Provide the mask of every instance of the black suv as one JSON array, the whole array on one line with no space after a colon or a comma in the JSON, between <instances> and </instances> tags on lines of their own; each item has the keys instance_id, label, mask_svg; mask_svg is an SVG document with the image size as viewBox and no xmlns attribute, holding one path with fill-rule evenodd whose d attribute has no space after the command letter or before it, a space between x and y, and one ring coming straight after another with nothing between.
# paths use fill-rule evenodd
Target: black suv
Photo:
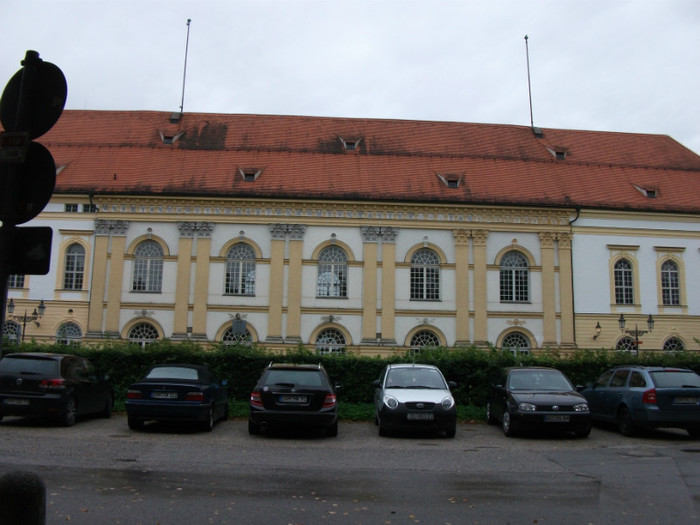
<instances>
[{"instance_id":1,"label":"black suv","mask_svg":"<svg viewBox=\"0 0 700 525\"><path fill-rule=\"evenodd\" d=\"M326 371L321 365L287 364L270 364L263 371L261 376L250 395L250 409L248 426L250 434L259 434L263 427L281 425L310 428L324 428L327 436L336 437L338 432L337 401L336 394ZM339 388L336 384L335 389Z\"/></svg>"},{"instance_id":2,"label":"black suv","mask_svg":"<svg viewBox=\"0 0 700 525\"><path fill-rule=\"evenodd\" d=\"M113 393L104 376L99 376L90 362L83 358L71 355L44 353L13 353L5 356L0 362L0 420L5 416L38 416L55 418L61 425L70 426L74 424L77 416L87 414L98 414L103 417L110 417L113 405Z\"/></svg>"}]
</instances>

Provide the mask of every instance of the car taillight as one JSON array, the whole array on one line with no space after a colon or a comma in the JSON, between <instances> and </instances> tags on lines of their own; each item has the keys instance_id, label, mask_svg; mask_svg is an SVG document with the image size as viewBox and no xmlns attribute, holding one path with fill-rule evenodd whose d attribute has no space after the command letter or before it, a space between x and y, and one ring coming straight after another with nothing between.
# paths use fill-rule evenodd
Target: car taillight
<instances>
[{"instance_id":1,"label":"car taillight","mask_svg":"<svg viewBox=\"0 0 700 525\"><path fill-rule=\"evenodd\" d=\"M40 382L39 388L46 390L61 390L65 389L65 380L61 378L56 379L45 379Z\"/></svg>"},{"instance_id":2,"label":"car taillight","mask_svg":"<svg viewBox=\"0 0 700 525\"><path fill-rule=\"evenodd\" d=\"M333 394L326 394L324 400L323 404L323 408L330 408L334 406L335 406L337 399L335 395Z\"/></svg>"},{"instance_id":3,"label":"car taillight","mask_svg":"<svg viewBox=\"0 0 700 525\"><path fill-rule=\"evenodd\" d=\"M656 404L657 402L656 391L655 389L652 389L645 391L642 396L642 399L643 403L652 404Z\"/></svg>"},{"instance_id":4,"label":"car taillight","mask_svg":"<svg viewBox=\"0 0 700 525\"><path fill-rule=\"evenodd\" d=\"M200 402L204 400L204 393L202 392L188 392L186 395L185 400L188 401L200 401Z\"/></svg>"},{"instance_id":5,"label":"car taillight","mask_svg":"<svg viewBox=\"0 0 700 525\"><path fill-rule=\"evenodd\" d=\"M140 390L128 390L127 393L127 399L140 399L142 398L142 394Z\"/></svg>"},{"instance_id":6,"label":"car taillight","mask_svg":"<svg viewBox=\"0 0 700 525\"><path fill-rule=\"evenodd\" d=\"M262 399L260 393L256 392L252 392L250 396L250 404L254 406L262 407L263 405Z\"/></svg>"}]
</instances>

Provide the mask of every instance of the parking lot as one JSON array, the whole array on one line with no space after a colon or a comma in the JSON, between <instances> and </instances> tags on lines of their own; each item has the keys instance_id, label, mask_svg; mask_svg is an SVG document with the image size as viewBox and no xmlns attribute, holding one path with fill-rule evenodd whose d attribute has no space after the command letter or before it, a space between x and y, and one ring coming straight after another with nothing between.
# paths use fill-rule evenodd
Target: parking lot
<instances>
[{"instance_id":1,"label":"parking lot","mask_svg":"<svg viewBox=\"0 0 700 525\"><path fill-rule=\"evenodd\" d=\"M544 434L507 439L498 428L480 423L459 424L454 440L422 434L382 438L372 423L340 423L338 438L283 432L249 436L246 421L221 421L210 434L184 426L148 424L143 431L130 431L123 413L108 419L87 419L67 429L37 421L7 418L0 424L0 474L17 468L38 473L47 486L47 523L127 523L131 524L228 523L323 523L362 524L385 523L571 523L594 524L621 523L697 523L700 512L700 442L690 439L684 431L659 431L635 438L623 438L615 430L596 427L587 439Z\"/></svg>"}]
</instances>

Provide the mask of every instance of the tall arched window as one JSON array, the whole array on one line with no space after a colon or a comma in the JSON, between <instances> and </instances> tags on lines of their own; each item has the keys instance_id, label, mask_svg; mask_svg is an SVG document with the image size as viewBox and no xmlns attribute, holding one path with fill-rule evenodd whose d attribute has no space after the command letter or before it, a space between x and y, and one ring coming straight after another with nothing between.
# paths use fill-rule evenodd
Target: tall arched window
<instances>
[{"instance_id":1,"label":"tall arched window","mask_svg":"<svg viewBox=\"0 0 700 525\"><path fill-rule=\"evenodd\" d=\"M663 305L670 306L676 306L680 305L680 296L679 273L677 264L671 260L666 260L661 267L661 277L662 299Z\"/></svg>"},{"instance_id":2,"label":"tall arched window","mask_svg":"<svg viewBox=\"0 0 700 525\"><path fill-rule=\"evenodd\" d=\"M614 266L614 274L615 298L616 304L634 304L633 276L632 265L627 259L619 259Z\"/></svg>"},{"instance_id":3,"label":"tall arched window","mask_svg":"<svg viewBox=\"0 0 700 525\"><path fill-rule=\"evenodd\" d=\"M428 248L421 248L414 253L411 259L410 278L410 296L411 300L440 300L440 258L434 251Z\"/></svg>"},{"instance_id":4,"label":"tall arched window","mask_svg":"<svg viewBox=\"0 0 700 525\"><path fill-rule=\"evenodd\" d=\"M347 255L343 249L337 246L328 246L319 253L318 261L317 297L347 297Z\"/></svg>"},{"instance_id":5,"label":"tall arched window","mask_svg":"<svg viewBox=\"0 0 700 525\"><path fill-rule=\"evenodd\" d=\"M420 330L413 335L410 342L410 348L415 352L426 349L436 348L440 346L440 341L438 336L433 332L429 330Z\"/></svg>"},{"instance_id":6,"label":"tall arched window","mask_svg":"<svg viewBox=\"0 0 700 525\"><path fill-rule=\"evenodd\" d=\"M501 346L502 349L510 351L515 354L528 354L530 351L530 341L525 335L519 332L509 332L503 339Z\"/></svg>"},{"instance_id":7,"label":"tall arched window","mask_svg":"<svg viewBox=\"0 0 700 525\"><path fill-rule=\"evenodd\" d=\"M161 246L156 241L148 240L139 244L134 251L134 258L133 281L132 290L139 292L161 292L163 272L163 251Z\"/></svg>"},{"instance_id":8,"label":"tall arched window","mask_svg":"<svg viewBox=\"0 0 700 525\"><path fill-rule=\"evenodd\" d=\"M500 267L500 298L501 302L529 302L529 270L527 258L521 253L517 251L509 251L502 257Z\"/></svg>"},{"instance_id":9,"label":"tall arched window","mask_svg":"<svg viewBox=\"0 0 700 525\"><path fill-rule=\"evenodd\" d=\"M63 288L69 290L81 290L83 287L85 264L85 250L83 246L77 243L73 243L68 248L66 252L65 263Z\"/></svg>"},{"instance_id":10,"label":"tall arched window","mask_svg":"<svg viewBox=\"0 0 700 525\"><path fill-rule=\"evenodd\" d=\"M316 343L315 344L317 353L321 355L328 354L345 354L345 349L346 341L344 336L340 330L333 328L326 328L319 333L316 339Z\"/></svg>"},{"instance_id":11,"label":"tall arched window","mask_svg":"<svg viewBox=\"0 0 700 525\"><path fill-rule=\"evenodd\" d=\"M227 252L225 284L225 294L240 295L247 295L251 296L255 294L255 251L250 245L241 242L234 245Z\"/></svg>"},{"instance_id":12,"label":"tall arched window","mask_svg":"<svg viewBox=\"0 0 700 525\"><path fill-rule=\"evenodd\" d=\"M134 343L144 347L158 340L159 336L157 329L149 323L143 322L135 325L129 330L128 339L131 343Z\"/></svg>"},{"instance_id":13,"label":"tall arched window","mask_svg":"<svg viewBox=\"0 0 700 525\"><path fill-rule=\"evenodd\" d=\"M77 324L70 322L62 324L59 328L56 335L56 343L60 345L79 345L82 338L82 332L80 328Z\"/></svg>"}]
</instances>

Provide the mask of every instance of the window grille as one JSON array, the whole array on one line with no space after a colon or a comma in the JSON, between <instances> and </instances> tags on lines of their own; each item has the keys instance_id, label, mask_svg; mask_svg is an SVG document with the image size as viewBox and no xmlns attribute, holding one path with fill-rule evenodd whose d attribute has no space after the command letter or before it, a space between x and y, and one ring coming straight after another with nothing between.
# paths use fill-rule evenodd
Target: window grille
<instances>
[{"instance_id":1,"label":"window grille","mask_svg":"<svg viewBox=\"0 0 700 525\"><path fill-rule=\"evenodd\" d=\"M429 330L421 330L412 336L410 343L410 348L413 353L418 353L422 350L436 348L440 346L440 340L436 334Z\"/></svg>"},{"instance_id":2,"label":"window grille","mask_svg":"<svg viewBox=\"0 0 700 525\"><path fill-rule=\"evenodd\" d=\"M661 265L661 276L662 298L663 305L668 306L676 306L680 305L680 291L678 267L674 261L668 260Z\"/></svg>"},{"instance_id":3,"label":"window grille","mask_svg":"<svg viewBox=\"0 0 700 525\"><path fill-rule=\"evenodd\" d=\"M332 328L328 328L321 331L316 338L316 350L319 355L341 354L345 354L345 347L346 343L344 335L339 330Z\"/></svg>"},{"instance_id":4,"label":"window grille","mask_svg":"<svg viewBox=\"0 0 700 525\"><path fill-rule=\"evenodd\" d=\"M667 352L681 351L685 350L685 346L681 340L675 337L671 337L665 341L663 346L663 350Z\"/></svg>"},{"instance_id":5,"label":"window grille","mask_svg":"<svg viewBox=\"0 0 700 525\"><path fill-rule=\"evenodd\" d=\"M626 259L620 259L615 263L614 270L615 299L617 304L632 304L634 303L632 264Z\"/></svg>"},{"instance_id":6,"label":"window grille","mask_svg":"<svg viewBox=\"0 0 700 525\"><path fill-rule=\"evenodd\" d=\"M529 273L528 262L526 258L522 253L515 251L510 251L504 255L501 261L500 272L500 298L501 302L529 302Z\"/></svg>"},{"instance_id":7,"label":"window grille","mask_svg":"<svg viewBox=\"0 0 700 525\"><path fill-rule=\"evenodd\" d=\"M502 349L507 350L516 355L519 354L530 354L530 343L528 338L524 334L517 332L511 332L504 337L501 345Z\"/></svg>"},{"instance_id":8,"label":"window grille","mask_svg":"<svg viewBox=\"0 0 700 525\"><path fill-rule=\"evenodd\" d=\"M24 288L25 282L25 274L10 274L8 280L8 288Z\"/></svg>"},{"instance_id":9,"label":"window grille","mask_svg":"<svg viewBox=\"0 0 700 525\"><path fill-rule=\"evenodd\" d=\"M229 249L227 254L225 284L225 294L240 295L246 295L251 296L255 295L255 280L256 272L255 253L253 248L249 245L245 243L237 243Z\"/></svg>"},{"instance_id":10,"label":"window grille","mask_svg":"<svg viewBox=\"0 0 700 525\"><path fill-rule=\"evenodd\" d=\"M411 300L440 300L440 260L437 254L432 250L428 248L421 248L414 253L411 259L410 278L410 296Z\"/></svg>"},{"instance_id":11,"label":"window grille","mask_svg":"<svg viewBox=\"0 0 700 525\"><path fill-rule=\"evenodd\" d=\"M85 264L85 250L82 245L75 243L69 246L66 252L63 288L69 290L81 290L83 287Z\"/></svg>"},{"instance_id":12,"label":"window grille","mask_svg":"<svg viewBox=\"0 0 700 525\"><path fill-rule=\"evenodd\" d=\"M128 338L129 341L138 345L144 347L158 340L159 337L157 329L149 323L138 323L129 331Z\"/></svg>"},{"instance_id":13,"label":"window grille","mask_svg":"<svg viewBox=\"0 0 700 525\"><path fill-rule=\"evenodd\" d=\"M623 351L632 351L636 350L635 340L630 337L623 337L617 342L616 346L616 350Z\"/></svg>"},{"instance_id":14,"label":"window grille","mask_svg":"<svg viewBox=\"0 0 700 525\"><path fill-rule=\"evenodd\" d=\"M4 324L2 334L3 339L8 342L13 344L17 344L21 339L21 326L17 323L13 321L6 321Z\"/></svg>"},{"instance_id":15,"label":"window grille","mask_svg":"<svg viewBox=\"0 0 700 525\"><path fill-rule=\"evenodd\" d=\"M70 322L61 325L58 330L56 336L56 343L60 345L79 345L82 338L82 332L80 328L77 324Z\"/></svg>"},{"instance_id":16,"label":"window grille","mask_svg":"<svg viewBox=\"0 0 700 525\"><path fill-rule=\"evenodd\" d=\"M163 252L162 248L157 242L149 240L143 242L138 245L134 253L134 265L132 290L138 292L161 292L163 272Z\"/></svg>"},{"instance_id":17,"label":"window grille","mask_svg":"<svg viewBox=\"0 0 700 525\"><path fill-rule=\"evenodd\" d=\"M320 252L318 260L317 297L347 297L347 256L344 250L337 246L330 246L325 248Z\"/></svg>"}]
</instances>

